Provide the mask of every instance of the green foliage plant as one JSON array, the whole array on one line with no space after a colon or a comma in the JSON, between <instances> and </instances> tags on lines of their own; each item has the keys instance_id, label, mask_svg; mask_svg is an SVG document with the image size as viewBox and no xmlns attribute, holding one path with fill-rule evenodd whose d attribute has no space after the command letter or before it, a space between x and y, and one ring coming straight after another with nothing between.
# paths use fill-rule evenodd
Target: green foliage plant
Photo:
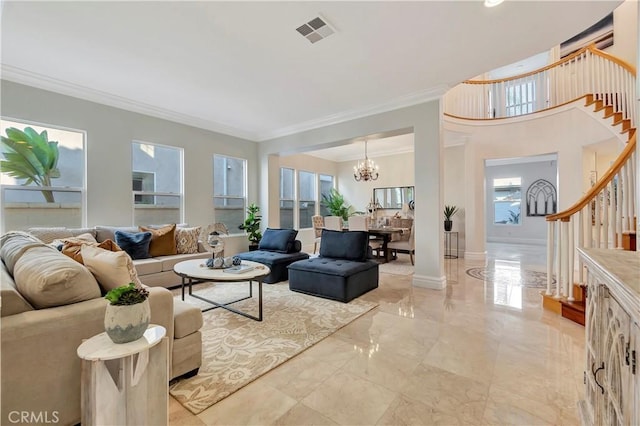
<instances>
[{"instance_id":1,"label":"green foliage plant","mask_svg":"<svg viewBox=\"0 0 640 426\"><path fill-rule=\"evenodd\" d=\"M452 216L459 210L457 206L453 205L445 205L444 210L444 214L445 220L450 221L451 221Z\"/></svg>"},{"instance_id":2,"label":"green foliage plant","mask_svg":"<svg viewBox=\"0 0 640 426\"><path fill-rule=\"evenodd\" d=\"M248 240L253 244L257 244L261 241L262 235L260 229L261 217L259 213L261 208L254 203L252 203L246 208L247 216L243 223L238 228L246 231L248 235Z\"/></svg>"},{"instance_id":3,"label":"green foliage plant","mask_svg":"<svg viewBox=\"0 0 640 426\"><path fill-rule=\"evenodd\" d=\"M510 210L508 211L510 216L507 221L507 223L512 224L519 224L520 220L520 212L517 213L512 210Z\"/></svg>"},{"instance_id":4,"label":"green foliage plant","mask_svg":"<svg viewBox=\"0 0 640 426\"><path fill-rule=\"evenodd\" d=\"M133 282L128 284L111 290L105 295L105 299L109 300L111 305L132 305L142 303L147 299L149 294L145 288L137 287Z\"/></svg>"},{"instance_id":5,"label":"green foliage plant","mask_svg":"<svg viewBox=\"0 0 640 426\"><path fill-rule=\"evenodd\" d=\"M341 194L334 188L332 188L329 194L322 194L322 205L326 207L333 216L337 216L342 217L343 221L347 221L349 217L355 214L353 207L345 203L344 196Z\"/></svg>"},{"instance_id":6,"label":"green foliage plant","mask_svg":"<svg viewBox=\"0 0 640 426\"><path fill-rule=\"evenodd\" d=\"M61 177L57 165L59 157L58 142L48 140L47 130L37 133L32 127L26 127L23 131L13 127L6 129L6 136L1 137L2 152L4 159L0 160L0 171L16 179L24 180L23 186L34 184L41 187L50 187L52 179ZM46 202L50 203L55 202L52 190L41 190Z\"/></svg>"}]
</instances>

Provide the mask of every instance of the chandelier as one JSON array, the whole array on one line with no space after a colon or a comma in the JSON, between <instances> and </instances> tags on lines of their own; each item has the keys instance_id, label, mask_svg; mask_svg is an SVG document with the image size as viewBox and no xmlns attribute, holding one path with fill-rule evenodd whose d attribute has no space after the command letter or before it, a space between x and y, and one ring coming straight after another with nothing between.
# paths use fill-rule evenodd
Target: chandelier
<instances>
[{"instance_id":1,"label":"chandelier","mask_svg":"<svg viewBox=\"0 0 640 426\"><path fill-rule=\"evenodd\" d=\"M357 166L354 166L354 179L357 181L363 181L376 180L379 175L378 171L378 167L373 160L369 159L367 155L367 140L365 140L365 157L364 161L358 162Z\"/></svg>"}]
</instances>

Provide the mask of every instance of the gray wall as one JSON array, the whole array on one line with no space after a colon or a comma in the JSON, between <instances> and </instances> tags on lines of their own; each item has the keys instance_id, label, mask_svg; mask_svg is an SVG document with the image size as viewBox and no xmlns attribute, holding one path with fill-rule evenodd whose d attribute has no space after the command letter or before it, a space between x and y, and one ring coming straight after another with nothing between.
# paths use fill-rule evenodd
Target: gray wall
<instances>
[{"instance_id":1,"label":"gray wall","mask_svg":"<svg viewBox=\"0 0 640 426\"><path fill-rule=\"evenodd\" d=\"M526 191L533 182L539 179L544 179L553 184L557 191L557 161L547 161L491 166L487 166L485 171L486 181L486 217L487 242L506 242L536 244L546 244L547 225L544 216L526 216ZM519 225L502 225L493 223L494 216L493 211L493 192L492 187L494 178L516 177L521 175L521 213Z\"/></svg>"},{"instance_id":2,"label":"gray wall","mask_svg":"<svg viewBox=\"0 0 640 426\"><path fill-rule=\"evenodd\" d=\"M213 206L213 154L217 153L247 159L249 202L255 201L258 191L256 152L256 143L246 140L111 107L3 80L1 84L1 111L3 117L72 128L86 131L87 193L86 225L91 226L100 224L131 225L133 220L133 202L131 194L131 144L133 140L179 147L184 149L184 221L194 225L205 225L215 221Z\"/></svg>"}]
</instances>

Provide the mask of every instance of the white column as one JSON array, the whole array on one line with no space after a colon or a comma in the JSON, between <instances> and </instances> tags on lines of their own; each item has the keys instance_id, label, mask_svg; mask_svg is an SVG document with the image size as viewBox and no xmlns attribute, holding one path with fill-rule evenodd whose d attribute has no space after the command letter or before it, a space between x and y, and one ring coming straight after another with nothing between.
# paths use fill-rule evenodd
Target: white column
<instances>
[{"instance_id":1,"label":"white column","mask_svg":"<svg viewBox=\"0 0 640 426\"><path fill-rule=\"evenodd\" d=\"M554 248L555 244L554 237L554 230L555 222L549 221L547 224L547 284L546 295L551 295L552 293L553 262L554 256Z\"/></svg>"},{"instance_id":2,"label":"white column","mask_svg":"<svg viewBox=\"0 0 640 426\"><path fill-rule=\"evenodd\" d=\"M476 147L472 141L467 141L465 145L465 242L465 260L482 261L486 260L485 235L485 187L484 160L478 152Z\"/></svg>"},{"instance_id":3,"label":"white column","mask_svg":"<svg viewBox=\"0 0 640 426\"><path fill-rule=\"evenodd\" d=\"M415 272L413 279L413 286L437 289L443 289L446 285L446 279L444 267L444 254L443 245L444 241L443 226L443 153L441 133L442 115L440 109L440 100L435 100L424 105L424 119L414 125L415 167L415 225Z\"/></svg>"}]
</instances>

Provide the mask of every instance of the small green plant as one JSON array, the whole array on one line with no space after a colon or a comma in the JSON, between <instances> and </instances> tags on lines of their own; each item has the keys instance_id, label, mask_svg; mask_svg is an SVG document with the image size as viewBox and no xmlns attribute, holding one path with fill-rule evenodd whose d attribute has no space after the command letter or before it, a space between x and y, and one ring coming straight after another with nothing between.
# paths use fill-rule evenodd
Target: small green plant
<instances>
[{"instance_id":1,"label":"small green plant","mask_svg":"<svg viewBox=\"0 0 640 426\"><path fill-rule=\"evenodd\" d=\"M453 205L445 205L444 210L444 214L445 220L450 221L451 221L452 216L459 210L457 206Z\"/></svg>"},{"instance_id":2,"label":"small green plant","mask_svg":"<svg viewBox=\"0 0 640 426\"><path fill-rule=\"evenodd\" d=\"M343 195L338 192L335 188L332 188L329 194L322 194L322 205L326 207L333 216L337 216L342 217L343 221L347 221L350 216L354 215L354 210L352 206L346 204Z\"/></svg>"},{"instance_id":3,"label":"small green plant","mask_svg":"<svg viewBox=\"0 0 640 426\"><path fill-rule=\"evenodd\" d=\"M26 127L23 131L13 127L6 129L7 136L1 136L3 160L0 160L0 172L17 179L24 180L23 186L34 184L41 187L51 187L51 179L60 178L60 172L57 166L59 155L58 142L48 140L47 130L38 134L32 127ZM55 202L52 190L41 190L46 202L50 203Z\"/></svg>"},{"instance_id":4,"label":"small green plant","mask_svg":"<svg viewBox=\"0 0 640 426\"><path fill-rule=\"evenodd\" d=\"M259 215L260 209L255 203L251 203L247 208L247 216L243 224L239 225L239 229L247 231L248 236L248 240L253 244L257 244L261 241L262 235L260 229L261 216Z\"/></svg>"},{"instance_id":5,"label":"small green plant","mask_svg":"<svg viewBox=\"0 0 640 426\"><path fill-rule=\"evenodd\" d=\"M511 210L508 211L510 216L507 220L507 223L514 224L519 224L520 218L520 212L517 213Z\"/></svg>"},{"instance_id":6,"label":"small green plant","mask_svg":"<svg viewBox=\"0 0 640 426\"><path fill-rule=\"evenodd\" d=\"M105 295L105 299L109 300L111 305L132 305L144 302L148 298L149 292L145 289L137 286L133 283L129 283L128 285L122 286L111 290Z\"/></svg>"}]
</instances>

